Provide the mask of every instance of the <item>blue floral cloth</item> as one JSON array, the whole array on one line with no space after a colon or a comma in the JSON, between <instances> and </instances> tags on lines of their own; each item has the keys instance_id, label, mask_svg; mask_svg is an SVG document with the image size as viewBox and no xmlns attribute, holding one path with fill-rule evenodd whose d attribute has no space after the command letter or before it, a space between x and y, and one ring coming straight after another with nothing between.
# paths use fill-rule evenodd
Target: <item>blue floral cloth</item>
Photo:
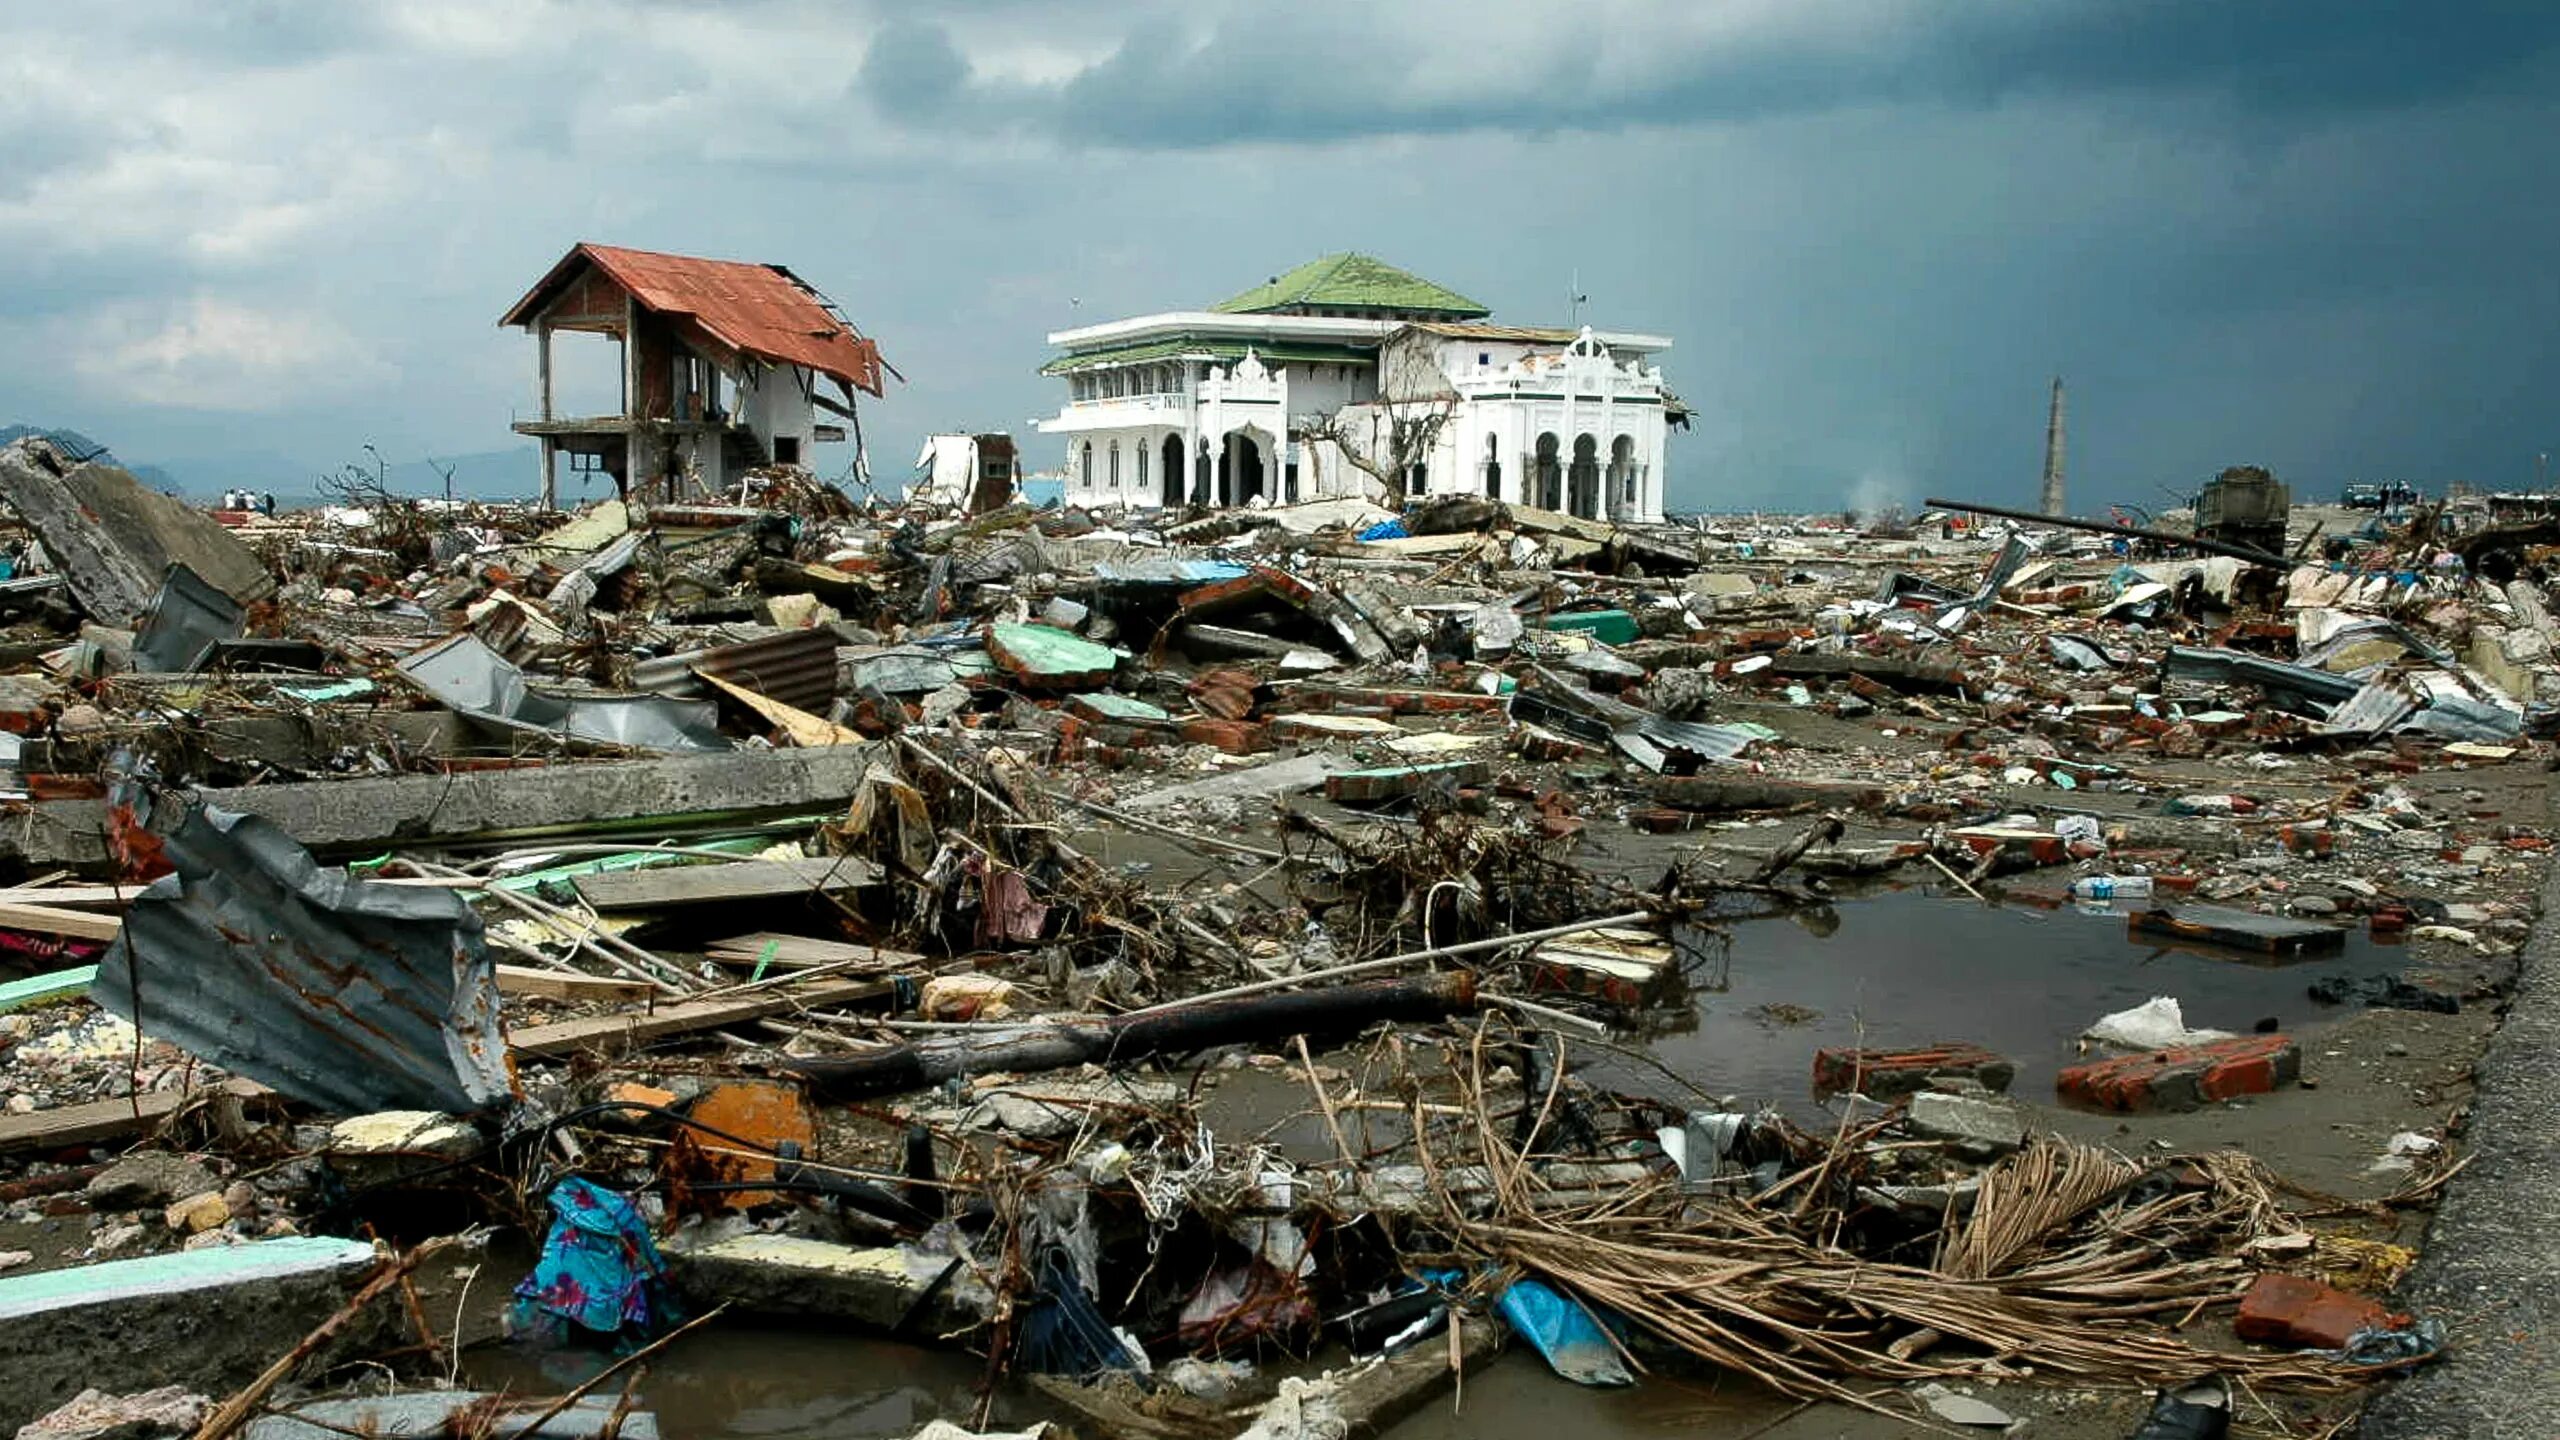
<instances>
[{"instance_id":1,"label":"blue floral cloth","mask_svg":"<svg viewBox=\"0 0 2560 1440\"><path fill-rule=\"evenodd\" d=\"M556 1184L548 1196L553 1218L537 1266L515 1290L514 1316L518 1332L561 1335L569 1324L600 1334L651 1335L675 1318L664 1284L665 1267L644 1220L627 1196L572 1177Z\"/></svg>"}]
</instances>

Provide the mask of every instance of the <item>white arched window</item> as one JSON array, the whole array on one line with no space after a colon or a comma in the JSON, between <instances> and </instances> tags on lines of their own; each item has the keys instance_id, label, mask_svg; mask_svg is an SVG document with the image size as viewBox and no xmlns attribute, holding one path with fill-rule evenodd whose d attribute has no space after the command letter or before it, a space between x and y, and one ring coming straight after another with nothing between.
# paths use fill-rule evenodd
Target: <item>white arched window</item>
<instances>
[{"instance_id":1,"label":"white arched window","mask_svg":"<svg viewBox=\"0 0 2560 1440\"><path fill-rule=\"evenodd\" d=\"M1107 478L1109 487L1114 490L1119 489L1121 482L1121 446L1119 441L1115 440L1109 445Z\"/></svg>"},{"instance_id":2,"label":"white arched window","mask_svg":"<svg viewBox=\"0 0 2560 1440\"><path fill-rule=\"evenodd\" d=\"M1093 472L1094 450L1092 442L1088 441L1083 444L1081 455L1080 478L1080 487L1090 489L1093 484Z\"/></svg>"}]
</instances>

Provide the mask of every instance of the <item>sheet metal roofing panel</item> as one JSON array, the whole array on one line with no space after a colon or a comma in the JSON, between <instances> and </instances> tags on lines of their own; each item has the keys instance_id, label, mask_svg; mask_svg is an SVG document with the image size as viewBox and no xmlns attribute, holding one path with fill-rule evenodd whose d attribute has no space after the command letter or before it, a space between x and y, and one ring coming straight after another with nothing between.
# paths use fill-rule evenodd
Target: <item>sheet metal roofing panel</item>
<instances>
[{"instance_id":1,"label":"sheet metal roofing panel","mask_svg":"<svg viewBox=\"0 0 2560 1440\"><path fill-rule=\"evenodd\" d=\"M876 345L830 311L813 290L780 265L706 259L582 242L503 318L500 324L529 324L556 287L570 279L579 260L591 262L650 311L688 319L728 348L765 360L802 366L879 396L883 363Z\"/></svg>"},{"instance_id":2,"label":"sheet metal roofing panel","mask_svg":"<svg viewBox=\"0 0 2560 1440\"><path fill-rule=\"evenodd\" d=\"M468 1115L513 1097L494 969L477 915L455 891L359 881L342 868L323 866L270 821L160 797L132 777L121 777L110 795L116 812L152 834L173 869L138 894L90 992L99 1005L207 1060L320 1109L345 1115L406 1108ZM180 812L175 826L156 825L172 807Z\"/></svg>"}]
</instances>

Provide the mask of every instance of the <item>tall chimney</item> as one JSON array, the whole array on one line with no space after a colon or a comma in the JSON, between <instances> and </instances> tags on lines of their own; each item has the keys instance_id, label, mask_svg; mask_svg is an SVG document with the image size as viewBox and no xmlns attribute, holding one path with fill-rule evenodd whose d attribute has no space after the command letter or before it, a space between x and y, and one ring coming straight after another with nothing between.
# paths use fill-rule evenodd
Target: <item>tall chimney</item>
<instances>
[{"instance_id":1,"label":"tall chimney","mask_svg":"<svg viewBox=\"0 0 2560 1440\"><path fill-rule=\"evenodd\" d=\"M2065 400L2063 382L2057 374L2052 383L2042 486L2041 510L2044 515L2059 517L2065 515Z\"/></svg>"}]
</instances>

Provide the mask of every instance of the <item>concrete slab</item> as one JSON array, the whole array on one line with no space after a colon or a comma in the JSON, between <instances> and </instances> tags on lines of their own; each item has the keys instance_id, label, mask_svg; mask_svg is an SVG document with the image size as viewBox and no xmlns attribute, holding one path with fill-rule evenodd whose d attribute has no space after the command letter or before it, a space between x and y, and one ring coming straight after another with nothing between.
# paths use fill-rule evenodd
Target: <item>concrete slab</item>
<instances>
[{"instance_id":1,"label":"concrete slab","mask_svg":"<svg viewBox=\"0 0 2560 1440\"><path fill-rule=\"evenodd\" d=\"M979 1287L963 1266L937 1288L936 1280L952 1259L904 1246L858 1247L792 1236L748 1233L688 1246L681 1239L664 1249L672 1280L692 1303L705 1306L724 1301L747 1313L819 1317L872 1329L941 1334L977 1324L983 1315L971 1292Z\"/></svg>"},{"instance_id":2,"label":"concrete slab","mask_svg":"<svg viewBox=\"0 0 2560 1440\"><path fill-rule=\"evenodd\" d=\"M869 745L823 748L549 765L478 772L350 779L205 790L200 796L221 809L264 816L312 850L325 854L375 853L391 842L423 845L464 837L486 840L605 830L624 825L659 836L666 818L718 815L742 818L839 812L875 754ZM102 800L61 800L35 804L26 822L0 837L0 855L14 854L34 866L99 866L105 863L106 806Z\"/></svg>"},{"instance_id":3,"label":"concrete slab","mask_svg":"<svg viewBox=\"0 0 2560 1440\"><path fill-rule=\"evenodd\" d=\"M71 1399L88 1386L119 1393L178 1383L214 1394L226 1393L253 1377L340 1307L377 1261L372 1245L343 1239L288 1237L0 1279L0 1432L9 1432Z\"/></svg>"},{"instance_id":4,"label":"concrete slab","mask_svg":"<svg viewBox=\"0 0 2560 1440\"><path fill-rule=\"evenodd\" d=\"M1121 800L1120 807L1133 811L1152 811L1204 800L1267 798L1320 787L1330 776L1359 768L1357 762L1344 755L1327 752L1310 752L1249 767L1224 772L1197 780L1147 792Z\"/></svg>"}]
</instances>

